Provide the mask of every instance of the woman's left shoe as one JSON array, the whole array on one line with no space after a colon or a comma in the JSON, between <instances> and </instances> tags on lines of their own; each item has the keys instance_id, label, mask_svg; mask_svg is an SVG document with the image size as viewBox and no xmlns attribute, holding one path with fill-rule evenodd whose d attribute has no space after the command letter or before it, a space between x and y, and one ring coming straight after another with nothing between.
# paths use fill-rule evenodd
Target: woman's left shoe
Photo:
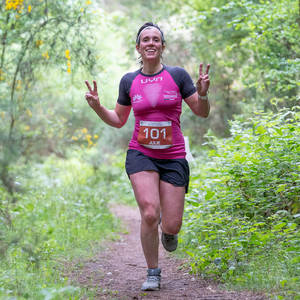
<instances>
[{"instance_id":1,"label":"woman's left shoe","mask_svg":"<svg viewBox=\"0 0 300 300\"><path fill-rule=\"evenodd\" d=\"M176 250L177 249L178 241L178 236L177 234L173 235L167 234L162 232L161 235L161 240L164 247L167 251L171 252Z\"/></svg>"}]
</instances>

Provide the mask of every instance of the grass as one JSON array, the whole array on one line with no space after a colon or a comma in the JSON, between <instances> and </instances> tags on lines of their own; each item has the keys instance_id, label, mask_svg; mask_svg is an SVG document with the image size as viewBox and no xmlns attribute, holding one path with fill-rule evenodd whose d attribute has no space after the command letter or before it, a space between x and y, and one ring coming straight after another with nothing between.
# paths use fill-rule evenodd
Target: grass
<instances>
[{"instance_id":1,"label":"grass","mask_svg":"<svg viewBox=\"0 0 300 300\"><path fill-rule=\"evenodd\" d=\"M14 204L2 188L0 192L5 200L1 204L1 210L9 207L10 214L8 219L2 218L1 235L0 288L0 299L59 299L66 298L79 299L83 296L93 295L95 290L76 286L64 271L66 265L71 265L72 261L79 257L90 257L100 250L104 240L112 237L113 232L119 229L119 223L111 214L108 207L108 201L121 197L111 192L110 181L118 180L118 175L115 170L105 168L96 170L73 152L72 158L64 160L54 157L50 157L42 164L18 167L19 180L22 188L22 193L15 195L16 199ZM25 177L24 174L31 174Z\"/></svg>"}]
</instances>

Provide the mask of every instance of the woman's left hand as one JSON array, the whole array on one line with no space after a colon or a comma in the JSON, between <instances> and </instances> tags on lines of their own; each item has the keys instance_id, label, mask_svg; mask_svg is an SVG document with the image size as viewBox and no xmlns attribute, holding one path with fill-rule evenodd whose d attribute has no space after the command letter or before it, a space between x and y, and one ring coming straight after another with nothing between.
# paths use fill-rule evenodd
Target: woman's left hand
<instances>
[{"instance_id":1,"label":"woman's left hand","mask_svg":"<svg viewBox=\"0 0 300 300\"><path fill-rule=\"evenodd\" d=\"M203 67L203 63L200 63L199 70L199 77L197 83L196 83L198 95L202 96L206 96L207 95L210 83L209 75L208 75L210 67L210 64L207 64L206 71L203 75L202 71Z\"/></svg>"}]
</instances>

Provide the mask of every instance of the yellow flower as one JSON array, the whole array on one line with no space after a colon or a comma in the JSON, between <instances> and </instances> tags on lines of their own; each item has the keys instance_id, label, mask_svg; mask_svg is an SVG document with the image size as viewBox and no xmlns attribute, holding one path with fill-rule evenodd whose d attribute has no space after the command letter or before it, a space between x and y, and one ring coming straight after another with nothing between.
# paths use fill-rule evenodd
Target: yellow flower
<instances>
[{"instance_id":1,"label":"yellow flower","mask_svg":"<svg viewBox=\"0 0 300 300\"><path fill-rule=\"evenodd\" d=\"M81 7L80 12L84 12L84 9L82 8Z\"/></svg>"},{"instance_id":2,"label":"yellow flower","mask_svg":"<svg viewBox=\"0 0 300 300\"><path fill-rule=\"evenodd\" d=\"M0 81L3 81L5 79L4 72L3 73L2 69L0 69Z\"/></svg>"},{"instance_id":3,"label":"yellow flower","mask_svg":"<svg viewBox=\"0 0 300 300\"><path fill-rule=\"evenodd\" d=\"M99 137L96 133L94 136L94 139L98 139Z\"/></svg>"},{"instance_id":4,"label":"yellow flower","mask_svg":"<svg viewBox=\"0 0 300 300\"><path fill-rule=\"evenodd\" d=\"M72 140L77 141L79 139L75 136L72 136Z\"/></svg>"},{"instance_id":5,"label":"yellow flower","mask_svg":"<svg viewBox=\"0 0 300 300\"><path fill-rule=\"evenodd\" d=\"M91 140L91 135L87 134L89 135L86 135L86 138L88 141Z\"/></svg>"},{"instance_id":6,"label":"yellow flower","mask_svg":"<svg viewBox=\"0 0 300 300\"><path fill-rule=\"evenodd\" d=\"M6 4L5 9L8 10L12 9L16 10L18 9L20 10L22 8L23 4L23 0L6 0Z\"/></svg>"},{"instance_id":7,"label":"yellow flower","mask_svg":"<svg viewBox=\"0 0 300 300\"><path fill-rule=\"evenodd\" d=\"M47 50L46 52L41 55L46 59L49 59L49 55Z\"/></svg>"},{"instance_id":8,"label":"yellow flower","mask_svg":"<svg viewBox=\"0 0 300 300\"><path fill-rule=\"evenodd\" d=\"M71 61L70 61L71 59L70 54L70 50L68 49L66 50L65 51L65 56L67 59L67 67L68 65L67 70L68 71L66 72L71 73Z\"/></svg>"},{"instance_id":9,"label":"yellow flower","mask_svg":"<svg viewBox=\"0 0 300 300\"><path fill-rule=\"evenodd\" d=\"M22 80L17 80L16 90L20 90L22 88L21 81Z\"/></svg>"},{"instance_id":10,"label":"yellow flower","mask_svg":"<svg viewBox=\"0 0 300 300\"><path fill-rule=\"evenodd\" d=\"M84 128L80 131L82 131L82 133L86 134L88 132L87 128Z\"/></svg>"},{"instance_id":11,"label":"yellow flower","mask_svg":"<svg viewBox=\"0 0 300 300\"><path fill-rule=\"evenodd\" d=\"M40 47L43 43L43 41L41 40L37 40L35 43L37 48Z\"/></svg>"},{"instance_id":12,"label":"yellow flower","mask_svg":"<svg viewBox=\"0 0 300 300\"><path fill-rule=\"evenodd\" d=\"M26 113L29 117L32 117L32 113L29 108L28 110L27 108Z\"/></svg>"},{"instance_id":13,"label":"yellow flower","mask_svg":"<svg viewBox=\"0 0 300 300\"><path fill-rule=\"evenodd\" d=\"M93 1L87 0L86 3L88 5L90 5L92 2Z\"/></svg>"},{"instance_id":14,"label":"yellow flower","mask_svg":"<svg viewBox=\"0 0 300 300\"><path fill-rule=\"evenodd\" d=\"M32 9L31 5L29 5L28 8L28 12L30 13Z\"/></svg>"},{"instance_id":15,"label":"yellow flower","mask_svg":"<svg viewBox=\"0 0 300 300\"><path fill-rule=\"evenodd\" d=\"M29 131L30 130L30 126L26 125L25 128L26 131Z\"/></svg>"},{"instance_id":16,"label":"yellow flower","mask_svg":"<svg viewBox=\"0 0 300 300\"><path fill-rule=\"evenodd\" d=\"M65 57L68 59L70 59L70 52L67 48L67 50L65 50Z\"/></svg>"}]
</instances>

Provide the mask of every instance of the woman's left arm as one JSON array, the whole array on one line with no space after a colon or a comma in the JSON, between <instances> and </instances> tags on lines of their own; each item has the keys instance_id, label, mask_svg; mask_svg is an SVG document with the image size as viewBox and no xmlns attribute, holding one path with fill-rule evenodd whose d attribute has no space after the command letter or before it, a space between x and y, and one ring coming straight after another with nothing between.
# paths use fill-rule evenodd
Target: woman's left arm
<instances>
[{"instance_id":1,"label":"woman's left arm","mask_svg":"<svg viewBox=\"0 0 300 300\"><path fill-rule=\"evenodd\" d=\"M197 90L194 94L184 100L195 114L198 116L206 118L209 114L210 108L209 100L207 95L210 83L209 74L208 76L210 65L208 64L206 68L206 71L203 75L202 71L203 67L203 63L200 63L199 70L199 77L196 84Z\"/></svg>"}]
</instances>

